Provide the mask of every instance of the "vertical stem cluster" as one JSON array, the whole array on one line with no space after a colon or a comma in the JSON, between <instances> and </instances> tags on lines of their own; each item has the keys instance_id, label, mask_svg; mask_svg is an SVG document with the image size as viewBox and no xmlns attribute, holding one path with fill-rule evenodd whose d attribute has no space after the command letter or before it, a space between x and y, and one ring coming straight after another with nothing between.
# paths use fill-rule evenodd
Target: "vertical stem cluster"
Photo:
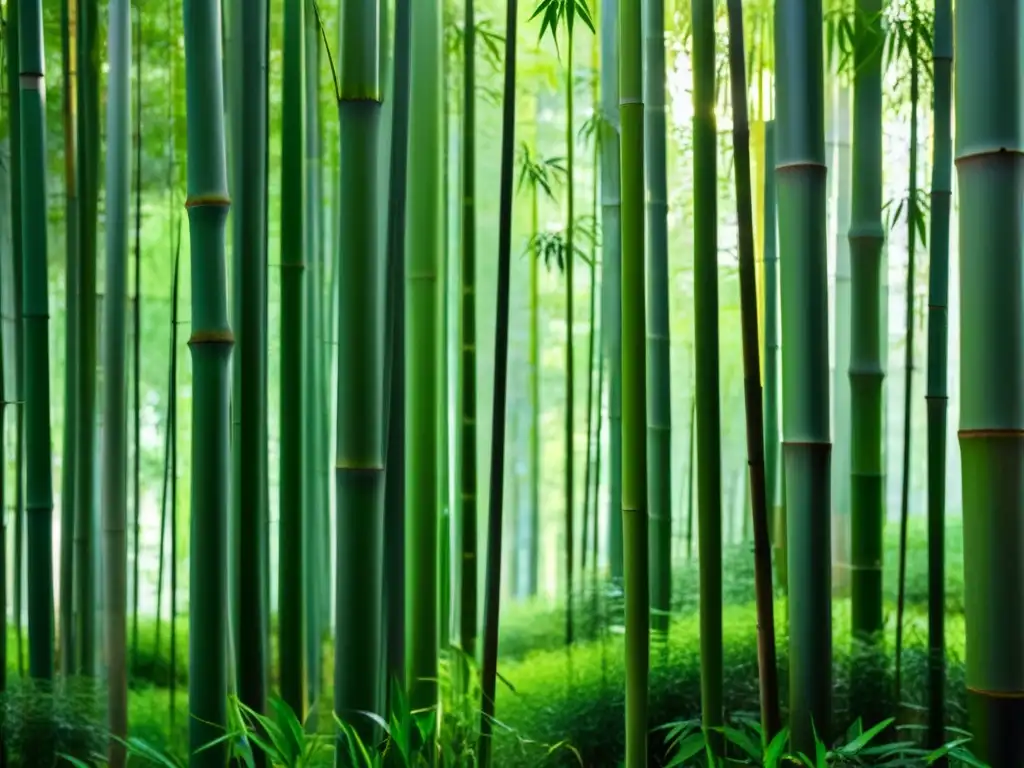
<instances>
[{"instance_id":1,"label":"vertical stem cluster","mask_svg":"<svg viewBox=\"0 0 1024 768\"><path fill-rule=\"evenodd\" d=\"M621 137L621 312L622 434L622 500L623 568L625 592L626 721L626 768L644 768L647 764L647 707L649 668L649 621L650 615L647 488L645 317L644 169L645 165L644 128L642 20L641 0L622 0L619 5L619 74Z\"/></svg>"},{"instance_id":2,"label":"vertical stem cluster","mask_svg":"<svg viewBox=\"0 0 1024 768\"><path fill-rule=\"evenodd\" d=\"M46 127L42 0L20 2L17 26L19 45L20 158L22 171L20 181L23 270L21 290L26 353L24 373L26 477L26 511L28 542L28 580L29 674L38 680L51 680L53 672L52 510L51 439L49 404L49 392L47 266Z\"/></svg>"},{"instance_id":3,"label":"vertical stem cluster","mask_svg":"<svg viewBox=\"0 0 1024 768\"><path fill-rule=\"evenodd\" d=\"M664 0L646 0L645 91L646 170L648 261L647 284L647 357L649 369L647 415L648 466L647 473L650 532L652 627L659 633L667 633L671 595L671 379L669 323L669 295L666 144Z\"/></svg>"},{"instance_id":4,"label":"vertical stem cluster","mask_svg":"<svg viewBox=\"0 0 1024 768\"><path fill-rule=\"evenodd\" d=\"M826 214L827 178L824 141L822 0L780 0L775 6L776 60L788 62L779 76L777 98L776 172L780 250L786 254L781 273L783 360L783 425L788 524L790 671L790 711L793 747L809 753L815 746L814 727L821 735L829 732L831 686L830 459L828 359L827 248Z\"/></svg>"},{"instance_id":5,"label":"vertical stem cluster","mask_svg":"<svg viewBox=\"0 0 1024 768\"><path fill-rule=\"evenodd\" d=\"M1024 733L1019 726L1024 709L1024 671L1019 652L1024 642L1024 583L1018 576L1023 555L1024 479L1020 471L1024 440L1024 336L1024 231L1021 227L1020 191L1024 185L1024 126L1020 119L1024 97L1024 70L1020 68L1024 47L1019 21L1024 18L1024 1L998 0L981 4L958 3L955 7L954 38L958 47L955 76L956 164L960 202L961 410L959 438L963 483L963 527L968 708L978 757L991 766L1009 766L1024 763Z\"/></svg>"},{"instance_id":6,"label":"vertical stem cluster","mask_svg":"<svg viewBox=\"0 0 1024 768\"><path fill-rule=\"evenodd\" d=\"M945 524L948 388L948 314L950 213L952 190L951 84L953 57L953 33L952 0L936 0L935 8L933 55L934 105L934 139L931 190L930 249L928 316L927 391L928 575L929 720L928 741L930 747L937 748L945 741Z\"/></svg>"},{"instance_id":7,"label":"vertical stem cluster","mask_svg":"<svg viewBox=\"0 0 1024 768\"><path fill-rule=\"evenodd\" d=\"M195 768L220 768L226 760L227 746L222 742L201 752L197 751L222 735L227 725L227 659L222 649L227 648L227 527L230 423L229 414L230 379L229 362L234 341L229 322L224 237L229 206L224 125L220 4L217 0L184 0L183 21L186 71L187 137L187 209L189 218L192 286L192 333L189 342L193 364L192 476L190 550L189 651L190 767Z\"/></svg>"}]
</instances>

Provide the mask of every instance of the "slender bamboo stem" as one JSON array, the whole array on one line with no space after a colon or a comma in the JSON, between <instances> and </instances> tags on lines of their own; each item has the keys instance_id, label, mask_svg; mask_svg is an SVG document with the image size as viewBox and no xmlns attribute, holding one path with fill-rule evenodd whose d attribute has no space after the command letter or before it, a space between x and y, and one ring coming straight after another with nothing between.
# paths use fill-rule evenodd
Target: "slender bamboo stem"
<instances>
[{"instance_id":1,"label":"slender bamboo stem","mask_svg":"<svg viewBox=\"0 0 1024 768\"><path fill-rule=\"evenodd\" d=\"M945 523L948 393L948 313L950 214L952 185L951 90L953 55L952 0L936 0L933 52L934 112L934 139L931 187L930 262L928 309L927 411L928 545L928 616L929 684L928 745L935 750L945 742Z\"/></svg>"},{"instance_id":2,"label":"slender bamboo stem","mask_svg":"<svg viewBox=\"0 0 1024 768\"><path fill-rule=\"evenodd\" d=\"M905 605L906 582L907 538L909 515L912 409L915 327L915 262L919 217L917 205L919 62L917 27L919 20L916 0L910 0L910 25L908 56L910 60L910 130L909 179L907 205L908 261L907 268L903 446L901 489L899 561L894 682L895 701L899 706L902 693L903 620Z\"/></svg>"},{"instance_id":3,"label":"slender bamboo stem","mask_svg":"<svg viewBox=\"0 0 1024 768\"><path fill-rule=\"evenodd\" d=\"M23 312L26 353L24 376L25 407L26 511L28 542L28 595L29 673L33 679L48 681L53 677L53 643L54 637L52 567L52 498L50 402L48 347L46 151L46 127L42 9L40 0L21 2L18 16L21 150L22 173L20 185L24 268L22 276Z\"/></svg>"},{"instance_id":4,"label":"slender bamboo stem","mask_svg":"<svg viewBox=\"0 0 1024 768\"><path fill-rule=\"evenodd\" d=\"M74 672L73 614L74 552L76 437L78 414L78 340L77 328L79 293L78 210L76 160L77 108L76 91L77 81L76 45L78 6L77 0L62 0L62 22L63 106L65 154L65 216L66 286L65 299L66 317L64 435L61 496L59 616L60 666L63 676Z\"/></svg>"},{"instance_id":5,"label":"slender bamboo stem","mask_svg":"<svg viewBox=\"0 0 1024 768\"><path fill-rule=\"evenodd\" d=\"M618 7L616 0L601 0L600 26L601 68L601 100L604 115L601 160L602 283L605 287L604 300L608 330L605 352L609 367L609 461L610 465L608 527L609 532L608 555L612 580L619 580L623 577L622 454L621 285L622 258L620 179L620 97Z\"/></svg>"},{"instance_id":6,"label":"slender bamboo stem","mask_svg":"<svg viewBox=\"0 0 1024 768\"><path fill-rule=\"evenodd\" d=\"M385 381L387 396L385 526L388 533L385 542L385 574L387 633L386 681L406 690L405 650L405 627L406 572L405 565L405 442L406 438L405 401L405 253L410 84L411 0L397 0L395 10L393 93L395 102L393 112L387 240L388 260L390 343L386 343L385 354L390 359L389 374Z\"/></svg>"},{"instance_id":7,"label":"slender bamboo stem","mask_svg":"<svg viewBox=\"0 0 1024 768\"><path fill-rule=\"evenodd\" d=\"M626 720L626 768L644 768L647 764L647 711L649 664L649 629L650 613L647 494L646 395L645 315L644 170L645 166L643 81L642 14L640 0L621 0L618 13L620 58L619 66L621 138L620 176L622 185L621 256L622 491L623 569L625 593Z\"/></svg>"},{"instance_id":8,"label":"slender bamboo stem","mask_svg":"<svg viewBox=\"0 0 1024 768\"><path fill-rule=\"evenodd\" d=\"M133 447L133 511L134 515L133 534L133 611L131 658L133 663L137 658L139 639L140 550L141 536L141 361L141 304L142 300L141 261L142 197L142 79L142 22L141 11L137 4L137 41L135 47L136 90L135 97L135 223L134 266L133 341Z\"/></svg>"},{"instance_id":9,"label":"slender bamboo stem","mask_svg":"<svg viewBox=\"0 0 1024 768\"><path fill-rule=\"evenodd\" d=\"M647 414L648 463L647 472L650 531L652 627L659 638L668 632L671 595L671 391L668 243L668 194L667 189L665 79L665 9L663 0L646 0L645 85L644 96L647 164L646 171L648 253L647 290L647 355L649 368Z\"/></svg>"},{"instance_id":10,"label":"slender bamboo stem","mask_svg":"<svg viewBox=\"0 0 1024 768\"><path fill-rule=\"evenodd\" d=\"M465 12L463 35L463 140L461 212L461 406L461 460L460 464L461 486L460 509L461 529L460 628L460 640L463 653L472 659L476 652L478 611L477 474L476 309L476 215L475 211L476 141L476 88L475 55L476 23L474 13L474 0L464 0Z\"/></svg>"},{"instance_id":11,"label":"slender bamboo stem","mask_svg":"<svg viewBox=\"0 0 1024 768\"><path fill-rule=\"evenodd\" d=\"M286 0L284 12L282 160L281 173L282 279L281 340L281 433L279 575L279 630L280 682L282 697L303 721L306 701L305 650L305 604L309 596L303 596L304 555L302 536L310 499L303 489L303 467L312 458L305 455L303 439L305 384L304 335L313 330L305 327L306 301L311 290L307 262L310 258L309 243L304 235L304 208L306 192L305 111L305 25L304 20L305 0Z\"/></svg>"},{"instance_id":12,"label":"slender bamboo stem","mask_svg":"<svg viewBox=\"0 0 1024 768\"><path fill-rule=\"evenodd\" d=\"M747 83L745 78L743 21L741 0L728 0L730 78L733 114L733 134L739 232L739 257L747 458L754 542L756 607L757 611L759 685L762 731L765 743L770 743L782 727L779 705L778 677L775 638L771 556L764 456L765 444L763 402L761 392L752 198L749 122L747 112Z\"/></svg>"},{"instance_id":13,"label":"slender bamboo stem","mask_svg":"<svg viewBox=\"0 0 1024 768\"><path fill-rule=\"evenodd\" d=\"M189 343L193 363L193 397L189 625L189 650L190 768L220 768L225 763L227 748L224 743L197 752L221 735L227 726L228 666L224 650L228 641L228 599L226 578L230 459L229 442L230 355L234 340L229 323L224 239L229 205L225 146L220 6L216 0L183 0L187 111L187 196L192 266L192 333Z\"/></svg>"},{"instance_id":14,"label":"slender bamboo stem","mask_svg":"<svg viewBox=\"0 0 1024 768\"><path fill-rule=\"evenodd\" d=\"M482 670L481 729L479 748L481 768L490 768L492 720L494 716L497 674L502 538L508 350L510 301L513 180L514 175L517 0L507 0L505 60L502 124L502 141L499 214L499 256L496 306L494 388L493 392L487 546L487 565L485 573L483 660Z\"/></svg>"},{"instance_id":15,"label":"slender bamboo stem","mask_svg":"<svg viewBox=\"0 0 1024 768\"><path fill-rule=\"evenodd\" d=\"M95 516L96 450L97 310L97 244L99 177L99 60L99 16L97 0L84 0L78 26L78 102L81 112L78 128L78 175L80 214L79 353L78 413L76 462L75 579L77 620L75 636L77 673L89 676L95 675L97 661L95 620L97 564L93 538Z\"/></svg>"}]
</instances>

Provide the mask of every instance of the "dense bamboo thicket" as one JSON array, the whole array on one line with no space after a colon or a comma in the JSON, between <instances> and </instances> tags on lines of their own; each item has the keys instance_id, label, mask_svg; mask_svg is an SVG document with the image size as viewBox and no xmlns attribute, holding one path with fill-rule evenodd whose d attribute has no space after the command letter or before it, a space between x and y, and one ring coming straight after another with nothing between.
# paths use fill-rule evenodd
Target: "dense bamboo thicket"
<instances>
[{"instance_id":1,"label":"dense bamboo thicket","mask_svg":"<svg viewBox=\"0 0 1024 768\"><path fill-rule=\"evenodd\" d=\"M689 0L209 0L168 0L158 11L137 0L7 0L4 13L0 118L0 622L0 766L90 765L441 766L774 765L814 754L818 764L1018 766L1022 758L1024 579L1020 572L1021 298L1021 0Z\"/></svg>"}]
</instances>

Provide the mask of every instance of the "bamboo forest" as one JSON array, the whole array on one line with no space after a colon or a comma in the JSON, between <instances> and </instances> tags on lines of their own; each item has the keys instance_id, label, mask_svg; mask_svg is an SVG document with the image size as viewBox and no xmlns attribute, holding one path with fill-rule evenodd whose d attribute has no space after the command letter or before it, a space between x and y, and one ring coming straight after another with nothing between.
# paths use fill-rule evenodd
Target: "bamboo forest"
<instances>
[{"instance_id":1,"label":"bamboo forest","mask_svg":"<svg viewBox=\"0 0 1024 768\"><path fill-rule=\"evenodd\" d=\"M0 0L0 741L0 768L554 768L919 766L1024 767L1024 0Z\"/></svg>"}]
</instances>

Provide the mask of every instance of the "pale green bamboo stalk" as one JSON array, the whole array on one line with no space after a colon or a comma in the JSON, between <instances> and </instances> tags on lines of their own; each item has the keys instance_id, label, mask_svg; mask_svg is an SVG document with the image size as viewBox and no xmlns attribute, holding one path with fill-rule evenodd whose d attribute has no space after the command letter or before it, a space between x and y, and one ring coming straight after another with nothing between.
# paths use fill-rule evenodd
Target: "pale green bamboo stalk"
<instances>
[{"instance_id":1,"label":"pale green bamboo stalk","mask_svg":"<svg viewBox=\"0 0 1024 768\"><path fill-rule=\"evenodd\" d=\"M647 352L649 369L647 426L648 458L647 474L650 529L652 628L661 635L668 632L671 591L671 381L669 320L668 205L666 154L665 57L664 0L646 0L645 86L644 95L645 103L648 261L647 284Z\"/></svg>"},{"instance_id":2,"label":"pale green bamboo stalk","mask_svg":"<svg viewBox=\"0 0 1024 768\"><path fill-rule=\"evenodd\" d=\"M439 695L438 682L439 622L448 618L439 614L439 587L447 588L447 579L438 579L439 512L448 489L439 483L439 466L444 459L437 452L442 429L447 433L447 424L439 422L440 398L447 391L439 362L447 347L441 326L442 200L442 168L441 145L443 114L442 87L442 13L440 0L417 0L412 6L411 83L410 113L420 151L409 152L409 169L406 292L406 376L415 386L406 387L406 487L417 491L407 495L406 565L407 569L407 678L410 689L409 703L414 710L422 710L420 727L431 741L436 737L434 726Z\"/></svg>"},{"instance_id":3,"label":"pale green bamboo stalk","mask_svg":"<svg viewBox=\"0 0 1024 768\"><path fill-rule=\"evenodd\" d=\"M124 742L128 735L128 685L126 641L127 603L127 493L126 472L127 468L126 311L130 180L131 118L130 74L131 70L131 6L129 0L112 0L109 5L106 182L106 253L104 318L104 419L102 462L104 531L105 631L108 707L108 719L111 736L107 760L112 768L124 768L127 758Z\"/></svg>"},{"instance_id":4,"label":"pale green bamboo stalk","mask_svg":"<svg viewBox=\"0 0 1024 768\"><path fill-rule=\"evenodd\" d=\"M649 560L648 553L646 403L644 239L644 129L642 16L640 0L620 0L618 17L621 58L619 67L621 138L622 227L621 296L622 454L622 502L626 640L625 645L626 681L626 768L647 768L647 708L649 668Z\"/></svg>"}]
</instances>

